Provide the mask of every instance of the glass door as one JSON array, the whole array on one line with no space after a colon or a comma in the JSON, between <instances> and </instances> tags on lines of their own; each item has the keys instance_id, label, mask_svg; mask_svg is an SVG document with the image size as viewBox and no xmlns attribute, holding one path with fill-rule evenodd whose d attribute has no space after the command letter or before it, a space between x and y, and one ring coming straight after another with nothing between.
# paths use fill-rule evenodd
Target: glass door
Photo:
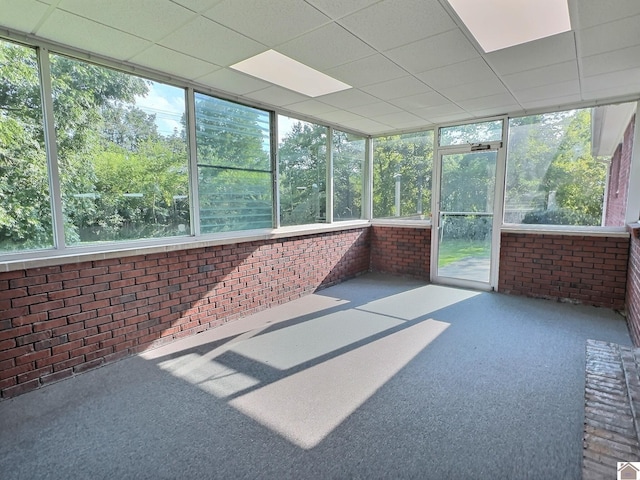
<instances>
[{"instance_id":1,"label":"glass door","mask_svg":"<svg viewBox=\"0 0 640 480\"><path fill-rule=\"evenodd\" d=\"M502 121L442 128L439 133L439 143L435 174L432 238L432 281L485 289L491 289L497 286L497 270L502 204L501 197L503 180L496 181L504 176L502 144Z\"/></svg>"}]
</instances>

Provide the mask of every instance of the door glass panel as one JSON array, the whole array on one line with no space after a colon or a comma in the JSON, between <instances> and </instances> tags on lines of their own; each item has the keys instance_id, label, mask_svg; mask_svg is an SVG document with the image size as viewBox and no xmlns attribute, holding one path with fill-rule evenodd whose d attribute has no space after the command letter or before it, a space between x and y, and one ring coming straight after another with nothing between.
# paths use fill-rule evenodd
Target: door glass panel
<instances>
[{"instance_id":1,"label":"door glass panel","mask_svg":"<svg viewBox=\"0 0 640 480\"><path fill-rule=\"evenodd\" d=\"M490 282L490 273L495 180L497 151L479 151L478 152L447 154L441 155L441 180L438 240L438 261L437 268L438 276L483 282Z\"/></svg>"}]
</instances>

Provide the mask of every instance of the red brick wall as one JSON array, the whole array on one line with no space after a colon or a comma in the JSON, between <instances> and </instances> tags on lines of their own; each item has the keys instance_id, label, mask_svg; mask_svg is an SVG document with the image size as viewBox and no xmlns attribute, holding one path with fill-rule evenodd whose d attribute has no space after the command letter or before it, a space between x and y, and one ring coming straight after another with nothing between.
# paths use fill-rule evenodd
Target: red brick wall
<instances>
[{"instance_id":1,"label":"red brick wall","mask_svg":"<svg viewBox=\"0 0 640 480\"><path fill-rule=\"evenodd\" d=\"M630 333L633 341L636 346L640 346L640 225L636 224L630 228L631 234L630 256L629 260L627 284L626 305L627 321Z\"/></svg>"},{"instance_id":2,"label":"red brick wall","mask_svg":"<svg viewBox=\"0 0 640 480\"><path fill-rule=\"evenodd\" d=\"M309 293L321 286L333 284L367 271L370 257L369 228L281 239L184 250L0 273L0 395L9 397L164 343L206 330L238 317L262 310L273 304L281 304Z\"/></svg>"},{"instance_id":3,"label":"red brick wall","mask_svg":"<svg viewBox=\"0 0 640 480\"><path fill-rule=\"evenodd\" d=\"M617 309L624 310L627 270L627 264L629 256L629 238L625 237L581 236L502 232L501 239L499 282L498 291L505 293L568 301Z\"/></svg>"},{"instance_id":4,"label":"red brick wall","mask_svg":"<svg viewBox=\"0 0 640 480\"><path fill-rule=\"evenodd\" d=\"M635 121L635 115L631 120L625 131L622 143L618 146L611 159L609 173L605 219L605 226L624 226L629 184L628 184L631 162Z\"/></svg>"},{"instance_id":5,"label":"red brick wall","mask_svg":"<svg viewBox=\"0 0 640 480\"><path fill-rule=\"evenodd\" d=\"M375 271L430 280L430 263L431 229L381 226L373 226L371 236L371 270Z\"/></svg>"}]
</instances>

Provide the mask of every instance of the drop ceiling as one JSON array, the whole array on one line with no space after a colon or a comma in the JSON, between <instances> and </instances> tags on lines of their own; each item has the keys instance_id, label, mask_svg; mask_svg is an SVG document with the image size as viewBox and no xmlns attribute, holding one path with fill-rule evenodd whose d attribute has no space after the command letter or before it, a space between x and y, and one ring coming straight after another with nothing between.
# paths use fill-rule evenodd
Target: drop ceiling
<instances>
[{"instance_id":1,"label":"drop ceiling","mask_svg":"<svg viewBox=\"0 0 640 480\"><path fill-rule=\"evenodd\" d=\"M362 133L376 134L427 128L432 125L505 114L515 115L579 105L640 98L640 0L569 0L572 31L485 54L445 0L0 0L0 33L13 37L25 34L113 60L167 74L177 80L223 92L228 97ZM312 98L229 69L232 65L271 48L354 87L348 90Z\"/></svg>"}]
</instances>

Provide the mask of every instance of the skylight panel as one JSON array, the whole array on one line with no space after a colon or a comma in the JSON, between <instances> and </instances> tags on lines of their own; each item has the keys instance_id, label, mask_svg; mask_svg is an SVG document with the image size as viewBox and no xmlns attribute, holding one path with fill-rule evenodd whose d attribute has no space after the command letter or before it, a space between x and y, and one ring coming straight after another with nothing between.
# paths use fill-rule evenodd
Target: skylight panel
<instances>
[{"instance_id":1,"label":"skylight panel","mask_svg":"<svg viewBox=\"0 0 640 480\"><path fill-rule=\"evenodd\" d=\"M486 53L543 38L571 30L570 20L567 0L447 0Z\"/></svg>"},{"instance_id":2,"label":"skylight panel","mask_svg":"<svg viewBox=\"0 0 640 480\"><path fill-rule=\"evenodd\" d=\"M273 50L269 50L233 65L230 68L311 97L315 97L351 88L351 86L303 64Z\"/></svg>"}]
</instances>

